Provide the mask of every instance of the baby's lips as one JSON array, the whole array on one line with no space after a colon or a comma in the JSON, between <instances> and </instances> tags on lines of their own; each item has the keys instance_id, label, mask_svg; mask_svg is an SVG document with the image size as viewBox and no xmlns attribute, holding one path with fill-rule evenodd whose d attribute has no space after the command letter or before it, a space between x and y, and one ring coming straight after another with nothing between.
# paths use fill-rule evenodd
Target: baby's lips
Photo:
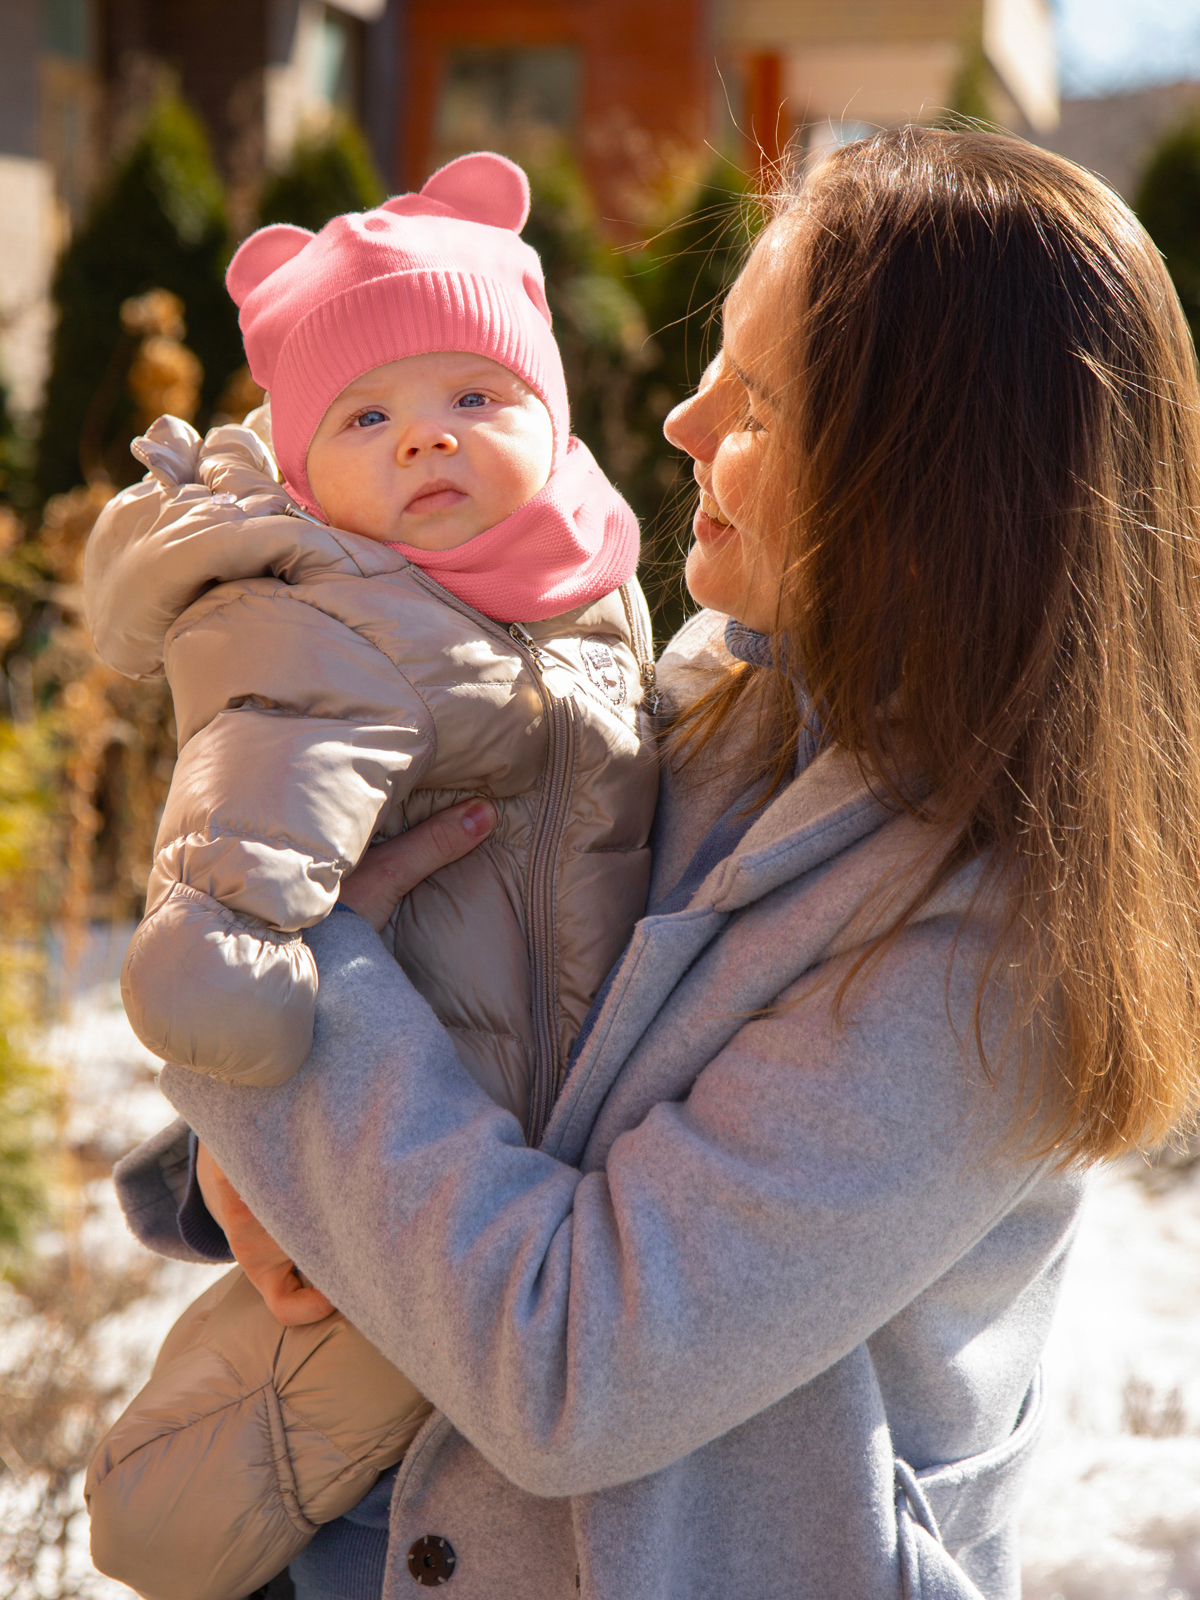
<instances>
[{"instance_id":1,"label":"baby's lips","mask_svg":"<svg viewBox=\"0 0 1200 1600\"><path fill-rule=\"evenodd\" d=\"M446 480L437 480L422 488L404 506L404 511L418 514L436 510L451 509L466 497L466 492L456 485Z\"/></svg>"}]
</instances>

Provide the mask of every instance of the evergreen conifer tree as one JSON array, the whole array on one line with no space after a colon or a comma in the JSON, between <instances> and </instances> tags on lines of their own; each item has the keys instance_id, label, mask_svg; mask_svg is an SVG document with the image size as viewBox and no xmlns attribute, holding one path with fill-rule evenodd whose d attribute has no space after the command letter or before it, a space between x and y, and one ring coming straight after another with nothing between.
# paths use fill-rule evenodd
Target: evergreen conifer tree
<instances>
[{"instance_id":1,"label":"evergreen conifer tree","mask_svg":"<svg viewBox=\"0 0 1200 1600\"><path fill-rule=\"evenodd\" d=\"M592 199L581 171L567 151L560 149L522 154L531 182L531 211L521 237L537 251L545 274L546 293L555 335L562 354L571 405L572 431L587 444L609 475L624 488L644 450L630 417L633 382L646 356L647 329L642 310L629 284L621 255L601 234Z\"/></svg>"},{"instance_id":2,"label":"evergreen conifer tree","mask_svg":"<svg viewBox=\"0 0 1200 1600\"><path fill-rule=\"evenodd\" d=\"M22 513L28 510L32 491L30 479L30 443L23 430L18 428L10 408L7 388L0 382L0 505L9 506Z\"/></svg>"},{"instance_id":3,"label":"evergreen conifer tree","mask_svg":"<svg viewBox=\"0 0 1200 1600\"><path fill-rule=\"evenodd\" d=\"M1200 337L1200 114L1170 133L1151 155L1135 199L1135 211L1163 254L1195 339Z\"/></svg>"},{"instance_id":4,"label":"evergreen conifer tree","mask_svg":"<svg viewBox=\"0 0 1200 1600\"><path fill-rule=\"evenodd\" d=\"M231 246L223 193L199 121L177 97L164 93L156 101L136 142L116 166L98 194L87 220L62 255L52 289L58 315L38 452L36 478L39 500L79 485L86 473L79 456L85 425L94 444L93 453L117 484L131 481L141 471L128 455L132 413L124 378L135 347L120 327L121 303L154 287L170 290L183 301L188 344L203 365L204 378L197 421L201 427L228 377L244 361L234 307L225 290L223 277Z\"/></svg>"},{"instance_id":5,"label":"evergreen conifer tree","mask_svg":"<svg viewBox=\"0 0 1200 1600\"><path fill-rule=\"evenodd\" d=\"M721 342L720 307L740 269L762 218L745 175L731 163L719 159L708 172L685 215L659 235L628 269L628 283L641 304L652 341L632 396L631 424L645 444L635 469L621 485L643 524L641 579L654 618L656 638L665 642L681 624L687 607L681 572L694 496L688 461L663 437L662 424L669 410L692 392Z\"/></svg>"},{"instance_id":6,"label":"evergreen conifer tree","mask_svg":"<svg viewBox=\"0 0 1200 1600\"><path fill-rule=\"evenodd\" d=\"M340 117L328 129L299 138L286 165L266 182L259 204L259 224L288 223L316 232L334 216L377 206L386 196L362 134L350 120Z\"/></svg>"},{"instance_id":7,"label":"evergreen conifer tree","mask_svg":"<svg viewBox=\"0 0 1200 1600\"><path fill-rule=\"evenodd\" d=\"M603 235L582 173L564 150L537 158L518 151L531 175L532 209L522 236L537 250L545 269L547 298L567 377L573 432L583 439L635 510L642 527L641 579L654 617L656 637L667 639L684 617L682 567L685 502L690 505L686 464L661 434L665 414L692 390L721 338L716 312L743 261L757 221L745 176L727 162L717 161L691 199L688 210L638 255L618 250Z\"/></svg>"}]
</instances>

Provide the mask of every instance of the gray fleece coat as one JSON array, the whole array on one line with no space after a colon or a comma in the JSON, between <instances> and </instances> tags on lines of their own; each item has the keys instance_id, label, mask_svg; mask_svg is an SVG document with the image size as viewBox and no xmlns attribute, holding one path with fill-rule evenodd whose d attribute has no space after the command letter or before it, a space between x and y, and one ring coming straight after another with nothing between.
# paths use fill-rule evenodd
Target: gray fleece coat
<instances>
[{"instance_id":1,"label":"gray fleece coat","mask_svg":"<svg viewBox=\"0 0 1200 1600\"><path fill-rule=\"evenodd\" d=\"M642 919L536 1151L462 1068L450 1039L364 920L340 914L308 934L321 978L314 1052L295 1079L276 1089L236 1087L168 1066L162 1087L300 1268L437 1406L397 1476L385 1598L416 1595L408 1552L430 1534L454 1547L451 1600L1016 1600L1019 1590L1014 1511L1041 1410L1038 1368L1083 1187L1079 1173L1026 1157L1010 1135L1022 1108L1019 1044L1004 990L992 985L982 1015L990 1076L973 1047L973 999L995 926L972 867L939 892L835 1017L834 994L888 897L937 841L871 796L853 760L834 748L819 755L765 811L682 912ZM134 1230L171 1253L182 1124L127 1164L122 1191ZM658 893L669 888L738 783L664 782L656 870ZM687 627L663 661L659 682L679 700L723 652L710 618Z\"/></svg>"}]
</instances>

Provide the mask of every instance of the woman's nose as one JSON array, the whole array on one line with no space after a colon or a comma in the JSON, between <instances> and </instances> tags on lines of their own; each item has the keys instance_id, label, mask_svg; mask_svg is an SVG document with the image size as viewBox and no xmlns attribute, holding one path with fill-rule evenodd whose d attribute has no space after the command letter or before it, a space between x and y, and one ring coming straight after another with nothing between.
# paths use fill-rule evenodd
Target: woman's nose
<instances>
[{"instance_id":1,"label":"woman's nose","mask_svg":"<svg viewBox=\"0 0 1200 1600\"><path fill-rule=\"evenodd\" d=\"M403 430L397 445L397 459L401 462L410 462L426 454L452 456L459 448L457 438L435 422L417 420Z\"/></svg>"},{"instance_id":2,"label":"woman's nose","mask_svg":"<svg viewBox=\"0 0 1200 1600\"><path fill-rule=\"evenodd\" d=\"M714 459L720 440L718 421L710 397L711 391L701 391L676 406L667 416L663 425L663 432L669 443L684 451L694 459L706 463Z\"/></svg>"}]
</instances>

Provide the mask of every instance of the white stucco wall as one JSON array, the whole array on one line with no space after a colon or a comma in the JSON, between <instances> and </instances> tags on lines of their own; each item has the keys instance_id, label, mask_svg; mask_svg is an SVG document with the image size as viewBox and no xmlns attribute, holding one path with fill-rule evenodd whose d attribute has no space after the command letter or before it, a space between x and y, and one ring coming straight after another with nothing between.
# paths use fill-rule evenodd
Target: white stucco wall
<instances>
[{"instance_id":1,"label":"white stucco wall","mask_svg":"<svg viewBox=\"0 0 1200 1600\"><path fill-rule=\"evenodd\" d=\"M1054 128L1059 120L1058 68L1052 16L1045 0L986 0L983 19L983 47L986 55L1020 110L1034 129L1040 132Z\"/></svg>"},{"instance_id":2,"label":"white stucco wall","mask_svg":"<svg viewBox=\"0 0 1200 1600\"><path fill-rule=\"evenodd\" d=\"M784 86L793 119L799 123L827 119L887 125L928 119L947 104L959 66L960 49L953 40L864 44L812 44L787 55L784 73Z\"/></svg>"},{"instance_id":3,"label":"white stucco wall","mask_svg":"<svg viewBox=\"0 0 1200 1600\"><path fill-rule=\"evenodd\" d=\"M47 294L53 270L57 213L52 175L47 164L33 157L0 154L0 373L16 411L31 411L37 406L45 379L52 314Z\"/></svg>"}]
</instances>

